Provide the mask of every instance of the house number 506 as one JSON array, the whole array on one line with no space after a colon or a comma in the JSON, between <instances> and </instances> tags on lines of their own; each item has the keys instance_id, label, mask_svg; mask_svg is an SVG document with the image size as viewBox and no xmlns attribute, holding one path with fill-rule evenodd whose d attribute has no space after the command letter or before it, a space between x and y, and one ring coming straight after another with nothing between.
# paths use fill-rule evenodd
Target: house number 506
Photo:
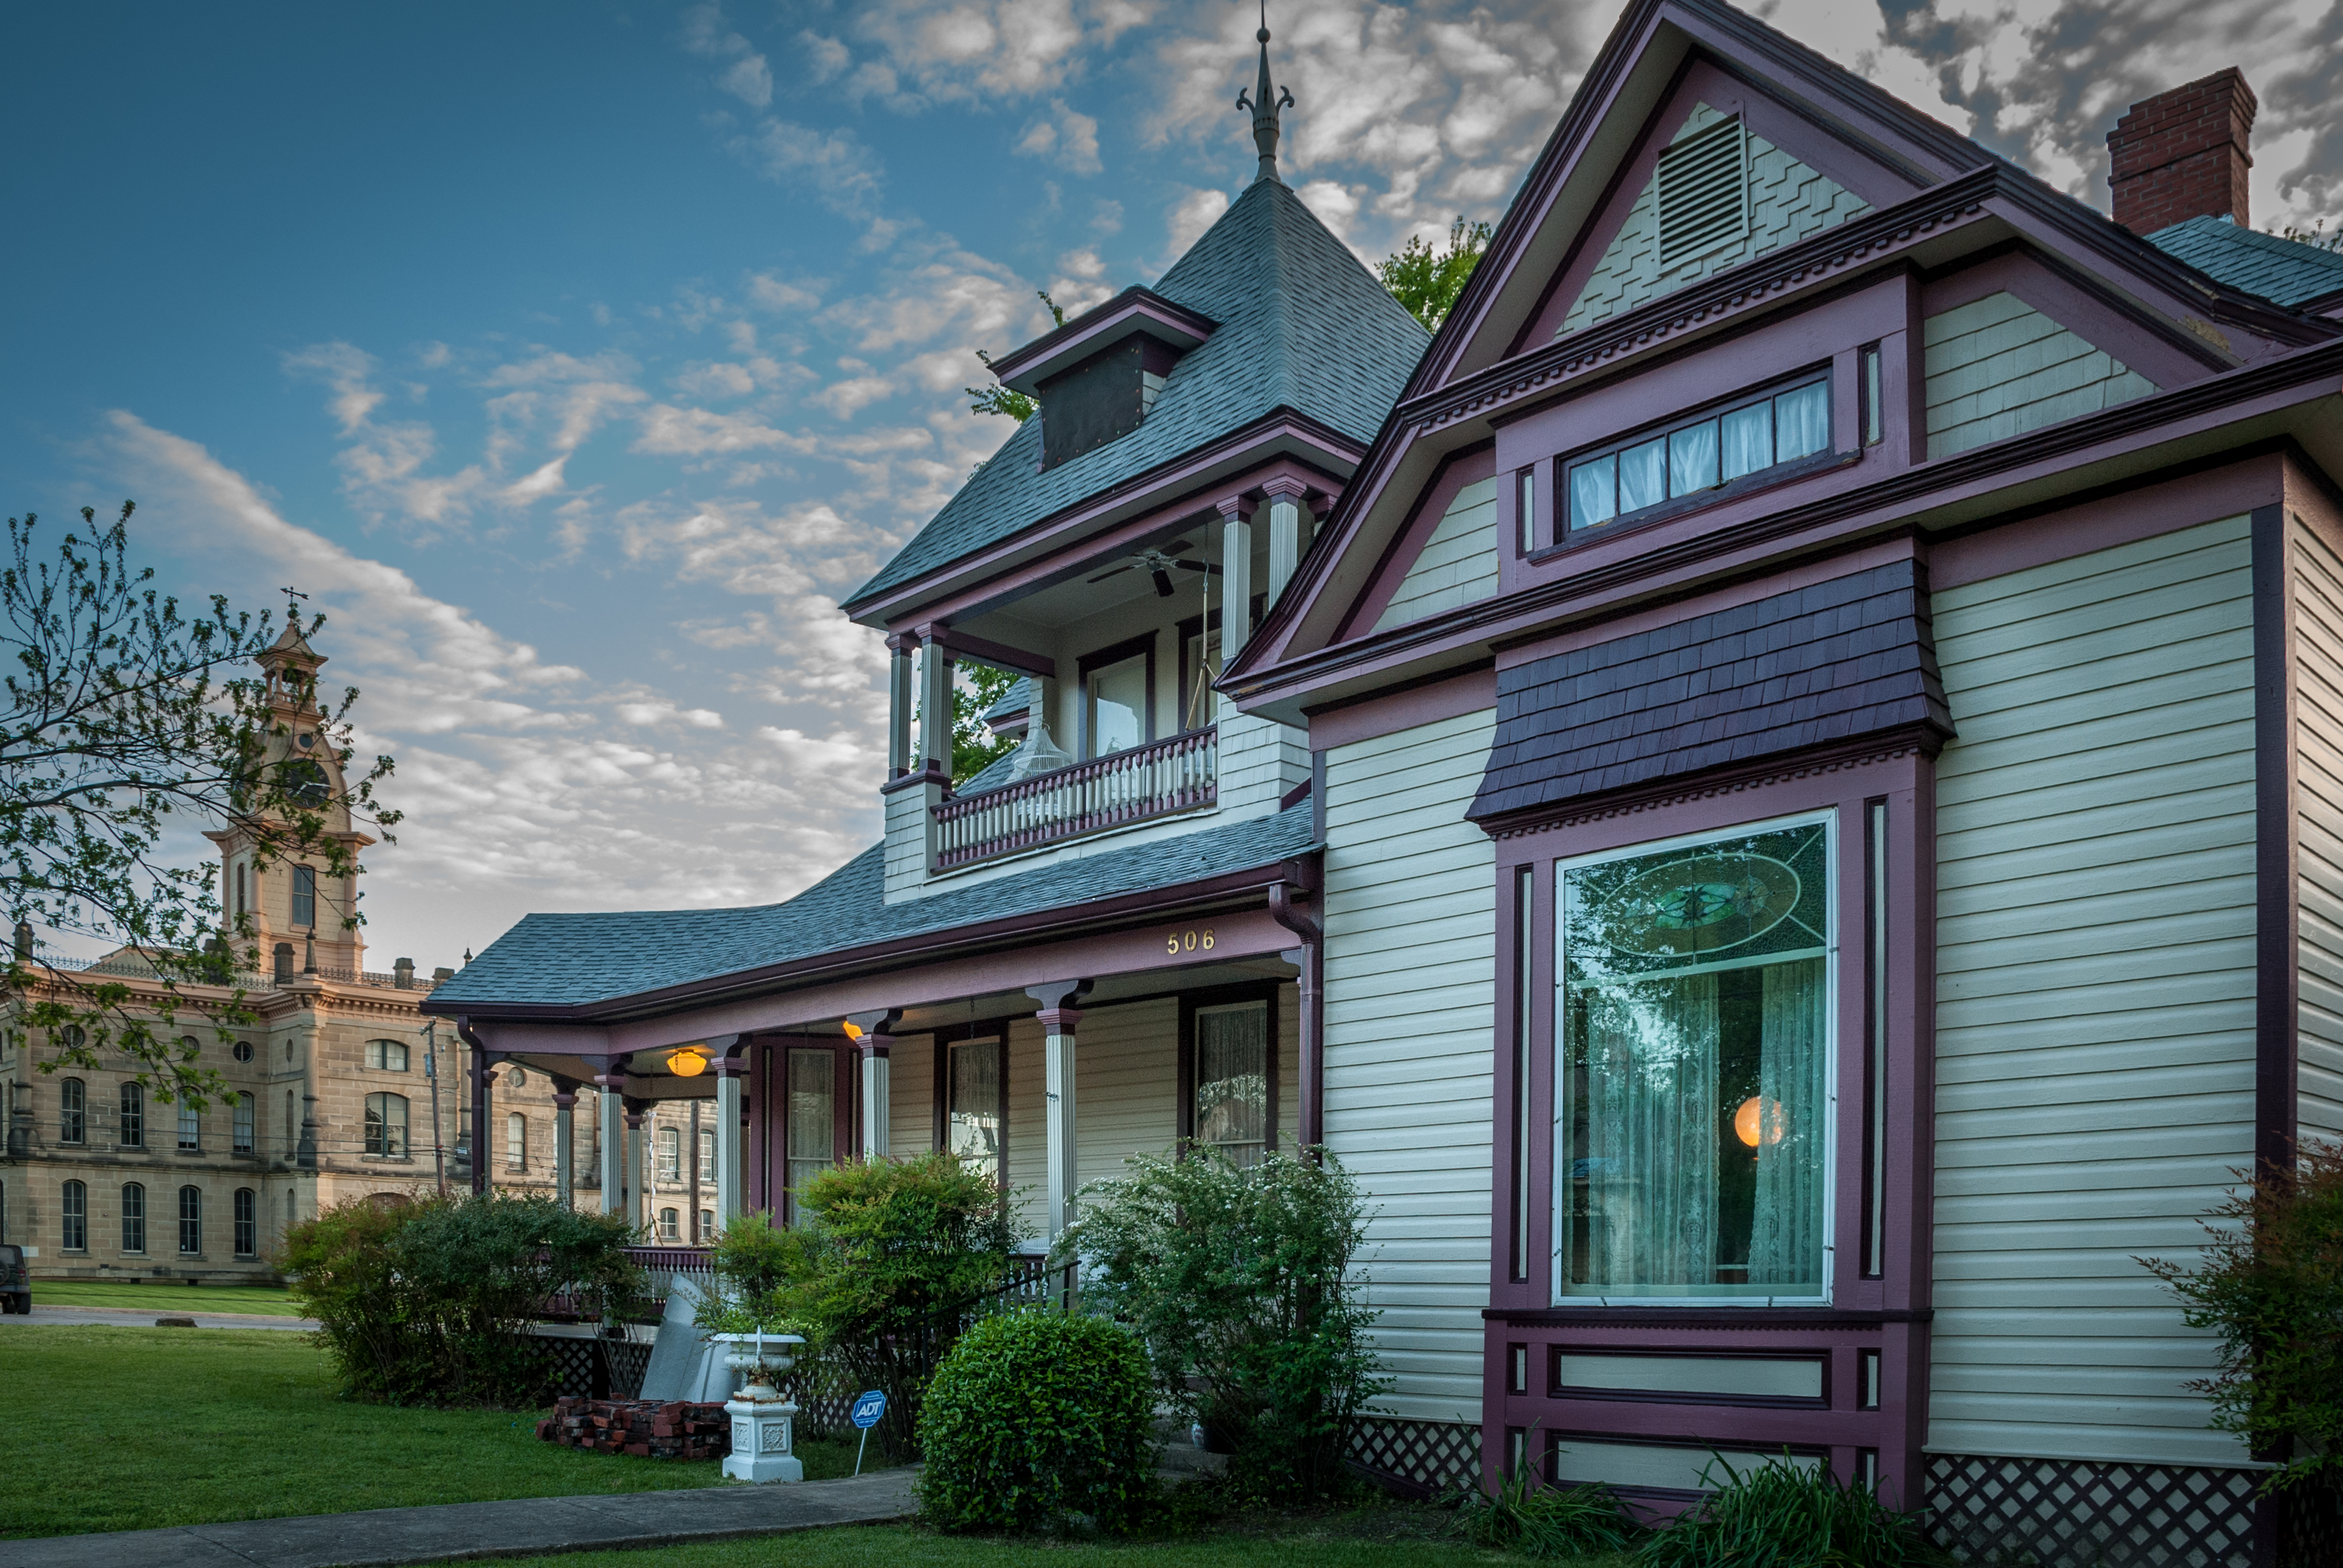
<instances>
[{"instance_id":1,"label":"house number 506","mask_svg":"<svg viewBox=\"0 0 2343 1568\"><path fill-rule=\"evenodd\" d=\"M1213 928L1205 927L1166 935L1166 954L1175 954L1184 951L1212 950L1215 940Z\"/></svg>"}]
</instances>

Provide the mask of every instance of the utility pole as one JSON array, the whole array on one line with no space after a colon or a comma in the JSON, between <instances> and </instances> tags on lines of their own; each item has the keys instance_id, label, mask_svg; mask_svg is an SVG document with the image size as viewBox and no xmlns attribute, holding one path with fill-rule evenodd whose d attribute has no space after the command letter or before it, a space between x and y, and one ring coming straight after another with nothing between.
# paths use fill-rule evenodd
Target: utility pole
<instances>
[{"instance_id":1,"label":"utility pole","mask_svg":"<svg viewBox=\"0 0 2343 1568\"><path fill-rule=\"evenodd\" d=\"M436 1185L438 1195L444 1199L447 1190L437 1076L436 1069L436 1018L428 1020L419 1031L427 1035L425 1074L429 1084L433 1133Z\"/></svg>"}]
</instances>

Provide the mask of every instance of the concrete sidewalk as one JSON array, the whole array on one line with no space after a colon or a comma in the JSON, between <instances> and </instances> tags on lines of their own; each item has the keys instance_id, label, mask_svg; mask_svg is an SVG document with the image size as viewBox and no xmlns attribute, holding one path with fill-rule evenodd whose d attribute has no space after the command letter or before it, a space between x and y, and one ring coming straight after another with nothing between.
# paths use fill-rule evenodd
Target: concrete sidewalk
<instances>
[{"instance_id":1,"label":"concrete sidewalk","mask_svg":"<svg viewBox=\"0 0 2343 1568\"><path fill-rule=\"evenodd\" d=\"M0 1541L0 1568L355 1568L619 1547L644 1547L896 1519L914 1513L911 1469L899 1469L834 1481L751 1486L743 1484L620 1495L570 1496L442 1505L19 1541Z\"/></svg>"},{"instance_id":2,"label":"concrete sidewalk","mask_svg":"<svg viewBox=\"0 0 2343 1568\"><path fill-rule=\"evenodd\" d=\"M0 1328L18 1324L62 1324L155 1327L158 1317L179 1316L191 1317L198 1328L236 1328L288 1331L312 1331L319 1326L316 1321L297 1317L192 1311L176 1311L168 1307L132 1309L67 1306L43 1306L36 1303L29 1315L0 1315Z\"/></svg>"}]
</instances>

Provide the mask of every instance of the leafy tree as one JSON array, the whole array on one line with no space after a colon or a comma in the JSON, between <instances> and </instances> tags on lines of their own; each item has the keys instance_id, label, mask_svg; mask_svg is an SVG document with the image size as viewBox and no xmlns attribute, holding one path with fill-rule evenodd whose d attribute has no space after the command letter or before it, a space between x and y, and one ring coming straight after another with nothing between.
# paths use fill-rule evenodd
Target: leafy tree
<instances>
[{"instance_id":1,"label":"leafy tree","mask_svg":"<svg viewBox=\"0 0 2343 1568\"><path fill-rule=\"evenodd\" d=\"M963 662L954 665L958 675L952 689L953 779L962 784L1014 749L1014 738L994 735L984 722L984 714L1022 678L1012 672Z\"/></svg>"},{"instance_id":2,"label":"leafy tree","mask_svg":"<svg viewBox=\"0 0 2343 1568\"><path fill-rule=\"evenodd\" d=\"M971 398L971 411L980 414L1007 416L1022 424L1038 411L1038 402L1031 397L1001 385L997 382L989 388L963 387L964 392ZM1067 313L1057 305L1046 290L1036 289L1036 294L1053 317L1053 326L1063 326ZM976 354L990 370L993 362L988 351L979 348Z\"/></svg>"},{"instance_id":3,"label":"leafy tree","mask_svg":"<svg viewBox=\"0 0 2343 1568\"><path fill-rule=\"evenodd\" d=\"M1445 249L1436 250L1420 236L1411 237L1402 250L1387 257L1376 269L1380 282L1429 329L1436 332L1473 271L1492 235L1493 227L1486 222L1470 223L1460 215L1452 226Z\"/></svg>"},{"instance_id":4,"label":"leafy tree","mask_svg":"<svg viewBox=\"0 0 2343 1568\"><path fill-rule=\"evenodd\" d=\"M274 617L232 610L223 595L193 617L153 586L154 570L130 562L127 501L116 520L65 533L53 557L36 550L37 517L8 519L8 559L0 565L0 641L12 657L0 722L0 899L15 934L4 976L20 1022L45 1030L62 1052L39 1066L97 1068L101 1050L126 1053L161 1098L205 1102L225 1085L178 1037L182 1009L206 1018L222 1036L255 1019L235 978L259 966L253 920L221 909L218 866L175 864L166 834L205 823L243 829L255 846L256 866L297 854L333 879L354 873L353 849L333 831L341 814L370 822L385 840L400 816L375 801L375 786L393 770L387 756L357 771L349 717L357 691L304 722L337 758L345 781L339 790L314 760L283 760L291 736L284 715L313 709L315 680L290 668L277 685L239 672L276 640ZM41 964L29 936L35 924L130 948L160 984L136 991L117 979ZM305 619L290 596L285 626L305 638L325 624L322 614Z\"/></svg>"}]
</instances>

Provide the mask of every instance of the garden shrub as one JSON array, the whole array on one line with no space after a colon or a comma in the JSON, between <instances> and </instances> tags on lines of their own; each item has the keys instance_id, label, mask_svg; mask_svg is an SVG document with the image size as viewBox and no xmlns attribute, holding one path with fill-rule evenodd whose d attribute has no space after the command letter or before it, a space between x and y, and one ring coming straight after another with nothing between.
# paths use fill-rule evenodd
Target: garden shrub
<instances>
[{"instance_id":1,"label":"garden shrub","mask_svg":"<svg viewBox=\"0 0 2343 1568\"><path fill-rule=\"evenodd\" d=\"M1031 1309L989 1318L961 1335L933 1376L920 1417L920 1435L926 1463L916 1485L924 1514L940 1529L1030 1531L1092 1523L1100 1529L1123 1532L1137 1523L1153 1489L1152 1390L1147 1355L1131 1332L1102 1318Z\"/></svg>"},{"instance_id":2,"label":"garden shrub","mask_svg":"<svg viewBox=\"0 0 2343 1568\"><path fill-rule=\"evenodd\" d=\"M2316 1145L2305 1151L2292 1169L2269 1168L2207 1219L2208 1240L2198 1267L2191 1271L2167 1261L2142 1261L2183 1300L2183 1322L2220 1335L2221 1366L2217 1375L2188 1385L2211 1398L2214 1427L2244 1437L2255 1451L2284 1461L2265 1476L2264 1489L2277 1491L2307 1483L2331 1496L2343 1483L2343 1152Z\"/></svg>"},{"instance_id":3,"label":"garden shrub","mask_svg":"<svg viewBox=\"0 0 2343 1568\"><path fill-rule=\"evenodd\" d=\"M1948 1559L1926 1543L1916 1517L1888 1510L1869 1486L1841 1482L1825 1467L1805 1470L1784 1461L1768 1461L1741 1472L1719 1456L1704 1472L1704 1483L1714 1484L1714 1472L1723 1470L1725 1483L1642 1541L1636 1560L1651 1568L1896 1568L1947 1563Z\"/></svg>"},{"instance_id":4,"label":"garden shrub","mask_svg":"<svg viewBox=\"0 0 2343 1568\"><path fill-rule=\"evenodd\" d=\"M1126 1176L1086 1188L1081 1216L1061 1240L1058 1257L1083 1261L1086 1300L1133 1326L1149 1350L1160 1396L1187 1420L1202 1422L1231 1446L1230 1481L1244 1495L1274 1501L1323 1496L1350 1483L1342 1463L1345 1425L1386 1383L1365 1333L1376 1314L1362 1303L1348 1273L1363 1241L1364 1206L1356 1183L1329 1154L1314 1160L1274 1154L1244 1168L1203 1147L1191 1147L1182 1159L1134 1158Z\"/></svg>"},{"instance_id":5,"label":"garden shrub","mask_svg":"<svg viewBox=\"0 0 2343 1568\"><path fill-rule=\"evenodd\" d=\"M517 1332L541 1312L546 1298L565 1288L602 1311L622 1306L640 1292L640 1273L624 1254L633 1233L622 1216L575 1212L552 1199L493 1193L378 1208L364 1199L333 1207L288 1231L282 1259L305 1312L317 1318L347 1394L401 1402L482 1403L528 1407L543 1402L551 1373L548 1352Z\"/></svg>"},{"instance_id":6,"label":"garden shrub","mask_svg":"<svg viewBox=\"0 0 2343 1568\"><path fill-rule=\"evenodd\" d=\"M818 1344L826 1372L860 1390L880 1388L889 1395L887 1412L871 1437L891 1460L917 1458L920 1404L932 1373L958 1332L960 1309L1001 1285L1016 1243L1007 1201L991 1177L943 1151L909 1157L856 1161L827 1169L797 1194L804 1217L799 1276L779 1292L779 1305Z\"/></svg>"},{"instance_id":7,"label":"garden shrub","mask_svg":"<svg viewBox=\"0 0 2343 1568\"><path fill-rule=\"evenodd\" d=\"M1492 1490L1468 1489L1460 1500L1459 1530L1474 1545L1538 1558L1555 1558L1619 1551L1634 1544L1640 1530L1623 1511L1615 1494L1606 1486L1588 1485L1567 1488L1547 1485L1527 1473L1498 1480Z\"/></svg>"}]
</instances>

